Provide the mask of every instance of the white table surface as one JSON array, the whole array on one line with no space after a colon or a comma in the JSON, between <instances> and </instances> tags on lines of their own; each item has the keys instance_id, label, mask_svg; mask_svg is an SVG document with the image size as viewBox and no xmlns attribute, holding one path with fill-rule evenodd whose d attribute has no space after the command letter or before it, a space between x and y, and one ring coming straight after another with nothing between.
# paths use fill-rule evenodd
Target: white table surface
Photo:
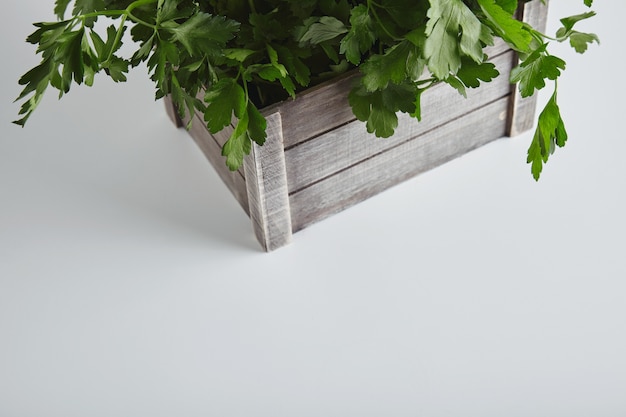
<instances>
[{"instance_id":1,"label":"white table surface","mask_svg":"<svg viewBox=\"0 0 626 417\"><path fill-rule=\"evenodd\" d=\"M9 0L3 5L0 129L0 417L195 417L342 417L389 416L624 417L626 413L626 169L624 52L622 29L626 2L595 0L599 16L582 27L599 33L603 43L581 58L564 45L553 49L569 63L561 82L560 103L571 139L551 158L539 183L534 182L524 159L531 135L498 141L396 187L295 235L293 244L267 255L259 250L248 219L184 131L173 129L142 67L133 72L127 84L115 84L101 76L93 89L77 87L59 102L49 94L24 130L11 124L19 107L10 103L19 92L18 77L39 61L23 38L31 31L30 22L52 19L52 0ZM549 33L555 32L558 17L583 11L582 1L553 0Z\"/></svg>"}]
</instances>

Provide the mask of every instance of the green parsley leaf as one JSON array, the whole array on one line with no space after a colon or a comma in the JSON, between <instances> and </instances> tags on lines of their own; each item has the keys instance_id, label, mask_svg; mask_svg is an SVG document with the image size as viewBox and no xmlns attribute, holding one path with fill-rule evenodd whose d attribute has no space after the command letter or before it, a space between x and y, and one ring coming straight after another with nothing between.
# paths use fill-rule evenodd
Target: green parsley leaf
<instances>
[{"instance_id":1,"label":"green parsley leaf","mask_svg":"<svg viewBox=\"0 0 626 417\"><path fill-rule=\"evenodd\" d=\"M324 16L319 18L317 22L310 25L306 31L302 35L299 42L307 42L313 44L318 44L333 39L342 34L349 32L343 22L332 16Z\"/></svg>"},{"instance_id":2,"label":"green parsley leaf","mask_svg":"<svg viewBox=\"0 0 626 417\"><path fill-rule=\"evenodd\" d=\"M105 9L105 4L104 0L75 0L74 6L72 14L75 16L81 15L103 10ZM85 25L88 27L93 27L93 25L97 19L97 17L84 18ZM65 6L62 4L57 4L58 10L65 10Z\"/></svg>"},{"instance_id":3,"label":"green parsley leaf","mask_svg":"<svg viewBox=\"0 0 626 417\"><path fill-rule=\"evenodd\" d=\"M395 112L400 111L404 113L412 114L416 112L415 99L417 93L417 89L414 83L410 82L405 82L400 84L389 84L382 92L382 100L386 108Z\"/></svg>"},{"instance_id":4,"label":"green parsley leaf","mask_svg":"<svg viewBox=\"0 0 626 417\"><path fill-rule=\"evenodd\" d=\"M514 18L513 13L503 8L493 0L478 0L478 3L488 19L490 25L495 32L518 51L526 53L530 51L530 46L533 39L525 24Z\"/></svg>"},{"instance_id":5,"label":"green parsley leaf","mask_svg":"<svg viewBox=\"0 0 626 417\"><path fill-rule=\"evenodd\" d=\"M590 18L596 15L596 13L592 11L584 13L567 17L560 19L560 21L564 26L557 32L557 36L566 36L567 32L568 32L574 28L575 24L579 22Z\"/></svg>"},{"instance_id":6,"label":"green parsley leaf","mask_svg":"<svg viewBox=\"0 0 626 417\"><path fill-rule=\"evenodd\" d=\"M266 131L267 124L266 120L256 107L252 102L248 102L246 110L248 115L249 120L247 129L249 137L260 146L264 144L267 136Z\"/></svg>"},{"instance_id":7,"label":"green parsley leaf","mask_svg":"<svg viewBox=\"0 0 626 417\"><path fill-rule=\"evenodd\" d=\"M389 84L385 89L372 92L367 91L363 86L352 90L349 95L349 102L357 119L366 123L366 128L369 133L374 133L377 137L386 138L392 136L398 124L398 118L396 114L399 111L411 114L419 119L420 115L419 102L419 96L421 93L413 83L408 82L400 84Z\"/></svg>"},{"instance_id":8,"label":"green parsley leaf","mask_svg":"<svg viewBox=\"0 0 626 417\"><path fill-rule=\"evenodd\" d=\"M301 86L308 86L311 79L311 70L298 55L298 51L295 51L287 47L280 45L276 45L275 48L282 62L283 62L288 74L292 75Z\"/></svg>"},{"instance_id":9,"label":"green parsley leaf","mask_svg":"<svg viewBox=\"0 0 626 417\"><path fill-rule=\"evenodd\" d=\"M129 69L130 62L116 56L112 56L111 59L103 63L102 66L107 74L116 82L123 82L127 81L126 75L124 74L128 73Z\"/></svg>"},{"instance_id":10,"label":"green parsley leaf","mask_svg":"<svg viewBox=\"0 0 626 417\"><path fill-rule=\"evenodd\" d=\"M523 62L512 70L510 79L512 83L519 83L519 91L523 97L528 97L533 95L535 90L539 90L545 87L545 79L555 80L561 75L561 70L565 69L565 62L561 59L555 56L545 54L546 43L527 57Z\"/></svg>"},{"instance_id":11,"label":"green parsley leaf","mask_svg":"<svg viewBox=\"0 0 626 417\"><path fill-rule=\"evenodd\" d=\"M231 49L223 49L223 53L226 58L234 60L240 63L242 63L248 58L256 52L253 50L241 48L233 48Z\"/></svg>"},{"instance_id":12,"label":"green parsley leaf","mask_svg":"<svg viewBox=\"0 0 626 417\"><path fill-rule=\"evenodd\" d=\"M392 21L399 26L399 29L410 30L421 27L425 24L427 18L426 14L429 6L429 1L415 1L411 3L410 7L407 7L407 0L376 0L375 4L391 17ZM385 24L389 24L389 21L385 21Z\"/></svg>"},{"instance_id":13,"label":"green parsley leaf","mask_svg":"<svg viewBox=\"0 0 626 417\"><path fill-rule=\"evenodd\" d=\"M64 15L71 0L56 0L55 3L54 13L60 20L64 20Z\"/></svg>"},{"instance_id":14,"label":"green parsley leaf","mask_svg":"<svg viewBox=\"0 0 626 417\"><path fill-rule=\"evenodd\" d=\"M152 54L147 62L148 68L152 73L151 79L156 82L157 88L156 98L160 98L170 93L169 90L168 76L173 66L179 65L180 61L180 56L178 48L173 43L157 38L155 43L155 47Z\"/></svg>"},{"instance_id":15,"label":"green parsley leaf","mask_svg":"<svg viewBox=\"0 0 626 417\"><path fill-rule=\"evenodd\" d=\"M447 78L443 81L458 91L460 95L461 95L466 98L467 98L467 94L465 85L463 83L458 77L454 76L451 76Z\"/></svg>"},{"instance_id":16,"label":"green parsley leaf","mask_svg":"<svg viewBox=\"0 0 626 417\"><path fill-rule=\"evenodd\" d=\"M594 42L599 43L599 39L598 36L592 33L585 33L574 31L569 36L571 46L579 53L584 53L588 49L588 45Z\"/></svg>"},{"instance_id":17,"label":"green parsley leaf","mask_svg":"<svg viewBox=\"0 0 626 417\"><path fill-rule=\"evenodd\" d=\"M516 0L496 0L497 5L501 7L504 10L511 15L513 15L516 11L518 7L518 1Z\"/></svg>"},{"instance_id":18,"label":"green parsley leaf","mask_svg":"<svg viewBox=\"0 0 626 417\"><path fill-rule=\"evenodd\" d=\"M94 31L90 31L90 36L94 45L98 58L102 61L106 61L110 55L119 50L122 45L121 41L116 43L116 38L118 38L118 29L112 25L106 28L107 38L106 42ZM121 27L121 35L119 35L119 39L123 36L126 30L126 27Z\"/></svg>"},{"instance_id":19,"label":"green parsley leaf","mask_svg":"<svg viewBox=\"0 0 626 417\"><path fill-rule=\"evenodd\" d=\"M431 0L431 6L427 14L429 18L426 27L426 37L424 54L428 61L428 68L438 79L446 79L450 73L455 74L461 66L461 54L467 55L477 62L482 62L483 56L481 41L482 24L471 10L460 0Z\"/></svg>"},{"instance_id":20,"label":"green parsley leaf","mask_svg":"<svg viewBox=\"0 0 626 417\"><path fill-rule=\"evenodd\" d=\"M539 180L544 164L548 162L549 156L555 151L556 146L563 147L567 140L567 133L557 103L555 91L538 118L538 124L533 139L529 148L527 162L531 164L531 171L535 180Z\"/></svg>"},{"instance_id":21,"label":"green parsley leaf","mask_svg":"<svg viewBox=\"0 0 626 417\"><path fill-rule=\"evenodd\" d=\"M221 16L214 16L207 13L199 12L176 27L168 29L172 34L172 40L180 42L191 56L195 56L204 53L211 55L217 55L228 41L233 38L239 27L239 23Z\"/></svg>"},{"instance_id":22,"label":"green parsley leaf","mask_svg":"<svg viewBox=\"0 0 626 417\"><path fill-rule=\"evenodd\" d=\"M222 149L222 155L226 157L226 164L231 171L235 171L239 169L243 163L244 156L250 153L252 144L247 130L248 128L249 119L248 112L244 112L241 118L238 122L229 139L224 145Z\"/></svg>"},{"instance_id":23,"label":"green parsley leaf","mask_svg":"<svg viewBox=\"0 0 626 417\"><path fill-rule=\"evenodd\" d=\"M51 57L48 57L35 67L22 76L19 81L19 85L25 85L25 87L19 96L15 101L20 100L33 92L35 93L21 107L18 115L24 115L22 118L12 122L23 127L40 102L51 78L51 74L55 69Z\"/></svg>"},{"instance_id":24,"label":"green parsley leaf","mask_svg":"<svg viewBox=\"0 0 626 417\"><path fill-rule=\"evenodd\" d=\"M367 61L363 63L360 69L363 75L362 82L366 89L370 92L386 88L389 82L398 83L405 79L406 75L406 54L408 54L408 49L396 45L386 51L384 55L372 55Z\"/></svg>"},{"instance_id":25,"label":"green parsley leaf","mask_svg":"<svg viewBox=\"0 0 626 417\"><path fill-rule=\"evenodd\" d=\"M360 5L353 8L351 12L350 21L351 26L347 35L341 40L340 49L340 53L345 55L347 60L353 64L358 65L361 61L361 57L366 51L370 49L376 40L373 22L365 5Z\"/></svg>"},{"instance_id":26,"label":"green parsley leaf","mask_svg":"<svg viewBox=\"0 0 626 417\"><path fill-rule=\"evenodd\" d=\"M384 138L392 136L398 123L396 112L388 108L383 101L383 95L382 91L377 91L369 93L363 89L352 90L349 96L349 101L353 111L359 120L366 122L366 128L369 133L373 133L378 137Z\"/></svg>"},{"instance_id":27,"label":"green parsley leaf","mask_svg":"<svg viewBox=\"0 0 626 417\"><path fill-rule=\"evenodd\" d=\"M423 62L418 56L419 52L414 44L407 40L405 40L388 49L383 56L378 54L373 55L365 62L361 65L360 69L363 75L362 83L369 92L386 88L389 83L399 83L408 78L417 78L423 72Z\"/></svg>"},{"instance_id":28,"label":"green parsley leaf","mask_svg":"<svg viewBox=\"0 0 626 417\"><path fill-rule=\"evenodd\" d=\"M496 78L499 74L499 73L494 64L486 62L478 64L472 60L463 57L461 67L457 73L457 77L461 80L466 87L471 88L476 88L480 86L480 81L489 82Z\"/></svg>"},{"instance_id":29,"label":"green parsley leaf","mask_svg":"<svg viewBox=\"0 0 626 417\"><path fill-rule=\"evenodd\" d=\"M231 123L233 115L238 118L241 118L245 112L246 106L246 97L243 88L231 78L223 78L206 90L204 100L207 105L204 117L208 127L211 133L216 133L222 130L223 128Z\"/></svg>"}]
</instances>

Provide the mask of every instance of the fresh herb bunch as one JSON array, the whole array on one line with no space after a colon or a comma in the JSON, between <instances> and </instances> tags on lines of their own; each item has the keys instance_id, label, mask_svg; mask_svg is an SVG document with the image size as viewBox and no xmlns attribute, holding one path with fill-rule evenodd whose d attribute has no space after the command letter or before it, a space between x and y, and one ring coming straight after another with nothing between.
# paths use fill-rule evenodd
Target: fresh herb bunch
<instances>
[{"instance_id":1,"label":"fresh herb bunch","mask_svg":"<svg viewBox=\"0 0 626 417\"><path fill-rule=\"evenodd\" d=\"M397 112L402 111L420 119L420 95L435 84L447 83L464 95L466 88L476 88L500 75L483 50L498 36L520 55L522 63L511 72L511 82L518 83L522 97L530 96L546 85L546 80L554 80L554 92L538 119L538 125L528 152L534 178L539 178L543 165L557 146L564 146L567 136L557 102L557 80L565 66L565 61L548 53L549 41L568 41L580 54L599 38L594 34L573 30L577 23L594 15L592 11L561 19L562 26L553 38L515 19L518 0L125 0L56 0L54 11L59 21L38 23L27 41L38 46L43 61L18 80L25 87L17 100L26 99L19 112L22 118L14 122L23 126L39 103L48 86L56 87L61 96L69 91L72 83L92 85L96 74L103 71L116 82L125 81L129 69L145 62L156 85L156 99L170 94L182 119L196 111L203 112L209 130L215 134L236 119L235 129L221 151L231 171L239 168L254 142L262 146L266 138L266 121L258 109L296 94L300 90L358 67L362 77L349 94L349 101L356 117L366 123L368 131L379 137L391 137L398 123ZM120 56L119 51L127 29L138 48L130 58ZM103 29L95 23L102 18L111 19L113 24ZM593 0L582 0L590 8Z\"/></svg>"}]
</instances>

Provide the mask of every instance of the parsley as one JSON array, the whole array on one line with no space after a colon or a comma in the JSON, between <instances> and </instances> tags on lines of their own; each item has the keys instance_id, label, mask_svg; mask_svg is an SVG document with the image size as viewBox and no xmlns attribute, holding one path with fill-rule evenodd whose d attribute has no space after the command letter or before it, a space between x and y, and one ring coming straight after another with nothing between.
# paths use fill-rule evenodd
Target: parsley
<instances>
[{"instance_id":1,"label":"parsley","mask_svg":"<svg viewBox=\"0 0 626 417\"><path fill-rule=\"evenodd\" d=\"M227 166L233 170L239 169L254 143L262 145L266 139L266 122L258 108L296 95L299 91L344 72L358 69L361 76L349 95L349 102L357 119L364 122L368 131L380 137L392 136L398 124L397 112L403 112L421 120L421 95L435 85L445 83L465 96L467 88L476 88L500 75L483 51L498 36L519 53L522 62L511 72L511 82L517 83L522 97L530 96L553 81L555 91L538 118L537 127L527 156L534 178L538 179L549 156L566 142L567 135L557 102L556 82L566 65L563 60L549 53L550 42L568 42L579 53L585 52L591 43L600 43L596 34L578 31L577 25L596 14L590 11L561 19L562 26L552 38L515 19L519 0L117 0L56 0L53 8L58 21L37 23L27 42L36 45L42 61L18 80L23 89L16 101L23 101L16 124L24 126L49 88L58 90L60 96L68 93L73 85L93 85L100 73L117 82L125 82L130 69L145 63L155 84L155 98L171 96L182 119L196 112L202 113L209 131L215 133L232 125L232 133L222 150ZM137 48L130 57L120 56L120 46L130 38ZM108 25L94 25L98 20L108 20ZM592 0L583 0L585 6L592 7Z\"/></svg>"}]
</instances>

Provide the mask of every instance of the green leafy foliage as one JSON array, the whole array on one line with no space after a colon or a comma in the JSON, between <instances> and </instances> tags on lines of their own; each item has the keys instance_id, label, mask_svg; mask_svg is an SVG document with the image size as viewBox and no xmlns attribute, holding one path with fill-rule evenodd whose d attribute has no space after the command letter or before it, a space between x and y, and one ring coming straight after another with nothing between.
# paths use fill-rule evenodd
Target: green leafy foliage
<instances>
[{"instance_id":1,"label":"green leafy foliage","mask_svg":"<svg viewBox=\"0 0 626 417\"><path fill-rule=\"evenodd\" d=\"M460 0L431 0L431 6L428 12L429 21L426 26L425 58L427 58L430 71L439 79L446 79L450 73L455 74L461 66L461 56L468 56L480 63L483 59L481 40L482 24L476 15Z\"/></svg>"},{"instance_id":2,"label":"green leafy foliage","mask_svg":"<svg viewBox=\"0 0 626 417\"><path fill-rule=\"evenodd\" d=\"M237 22L227 19L222 16L213 16L206 13L198 12L183 23L168 30L172 33L172 40L181 44L185 47L190 56L195 56L203 54L209 54L216 55L221 53L222 49L228 41L232 39L239 26Z\"/></svg>"},{"instance_id":3,"label":"green leafy foliage","mask_svg":"<svg viewBox=\"0 0 626 417\"><path fill-rule=\"evenodd\" d=\"M531 172L536 181L539 179L544 165L548 160L550 155L554 153L556 147L563 147L567 139L567 134L563 120L561 117L560 110L557 104L557 96L555 92L550 99L538 118L538 125L529 148L527 162L531 164Z\"/></svg>"},{"instance_id":4,"label":"green leafy foliage","mask_svg":"<svg viewBox=\"0 0 626 417\"><path fill-rule=\"evenodd\" d=\"M155 87L155 98L171 97L188 128L199 113L212 134L227 129L232 133L221 151L230 170L239 169L246 154L266 141L266 122L258 108L295 96L304 89L349 71L360 73L348 99L356 118L363 121L368 132L383 138L393 135L398 125L398 112L403 112L421 121L421 97L433 86L444 83L465 95L468 88L477 88L500 75L483 49L500 37L519 53L523 61L511 72L511 81L518 84L522 97L533 95L549 81L556 81L565 67L565 61L547 52L550 42L568 42L579 53L585 52L591 43L600 43L596 34L578 31L579 23L595 16L593 11L563 18L555 39L514 18L521 1L515 0L197 0L54 0L54 13L59 21L36 23L34 31L27 38L41 56L41 62L18 79L22 89L16 101L23 100L15 123L23 127L37 107L48 88L56 89L61 97L75 85L93 85L102 73L115 82L125 82L130 69L145 63ZM537 179L554 148L564 145L567 137L554 93L539 118L537 130L527 155ZM136 47L129 58L121 55L121 45L130 38ZM592 7L592 0L583 0L585 6Z\"/></svg>"},{"instance_id":5,"label":"green leafy foliage","mask_svg":"<svg viewBox=\"0 0 626 417\"><path fill-rule=\"evenodd\" d=\"M311 23L302 35L300 39L301 42L308 42L314 44L319 44L325 41L331 40L348 31L343 22L331 16L324 16L315 20L315 23Z\"/></svg>"},{"instance_id":6,"label":"green leafy foliage","mask_svg":"<svg viewBox=\"0 0 626 417\"><path fill-rule=\"evenodd\" d=\"M406 82L401 84L388 84L385 88L372 92L363 87L351 91L349 97L349 101L355 114L358 119L366 123L366 128L369 133L374 133L377 137L386 138L392 136L398 124L397 112L399 111L413 115L419 115L419 111L417 107L418 87L413 83Z\"/></svg>"},{"instance_id":7,"label":"green leafy foliage","mask_svg":"<svg viewBox=\"0 0 626 417\"><path fill-rule=\"evenodd\" d=\"M513 4L510 2L502 7L494 0L477 0L481 8L487 18L487 23L497 35L507 42L518 51L526 53L529 52L533 38L531 33L525 24L515 19L513 16L515 9L512 9Z\"/></svg>"},{"instance_id":8,"label":"green leafy foliage","mask_svg":"<svg viewBox=\"0 0 626 417\"><path fill-rule=\"evenodd\" d=\"M499 76L499 72L496 68L494 64L486 62L479 64L471 60L464 58L462 61L462 65L457 74L458 79L468 88L478 88L481 81L485 82L489 82Z\"/></svg>"},{"instance_id":9,"label":"green leafy foliage","mask_svg":"<svg viewBox=\"0 0 626 417\"><path fill-rule=\"evenodd\" d=\"M560 20L563 25L557 32L558 39L562 41L568 39L569 39L570 45L579 53L583 53L588 49L588 45L594 42L599 43L599 39L597 35L592 33L585 33L574 30L574 26L579 22L593 17L596 13L592 11L564 18Z\"/></svg>"},{"instance_id":10,"label":"green leafy foliage","mask_svg":"<svg viewBox=\"0 0 626 417\"><path fill-rule=\"evenodd\" d=\"M374 22L365 5L360 5L352 9L350 20L350 29L347 35L342 39L341 44L340 53L345 54L347 60L354 65L358 65L361 61L362 55L370 49L376 40L376 35L374 31Z\"/></svg>"},{"instance_id":11,"label":"green leafy foliage","mask_svg":"<svg viewBox=\"0 0 626 417\"><path fill-rule=\"evenodd\" d=\"M535 91L544 88L546 79L555 80L561 75L561 70L565 69L565 62L559 58L545 53L547 44L544 44L527 57L520 65L512 70L511 75L511 82L518 83L520 91L523 97L528 97L533 95Z\"/></svg>"}]
</instances>

